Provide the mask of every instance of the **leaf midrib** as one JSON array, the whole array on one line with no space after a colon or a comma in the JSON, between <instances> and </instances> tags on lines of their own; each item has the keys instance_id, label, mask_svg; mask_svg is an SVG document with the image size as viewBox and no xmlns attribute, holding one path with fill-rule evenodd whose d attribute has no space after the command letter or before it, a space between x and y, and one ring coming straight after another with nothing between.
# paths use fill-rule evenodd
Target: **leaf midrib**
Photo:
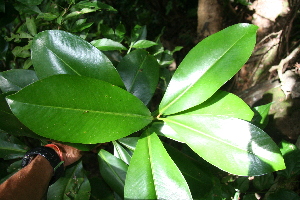
<instances>
[{"instance_id":1,"label":"leaf midrib","mask_svg":"<svg viewBox=\"0 0 300 200\"><path fill-rule=\"evenodd\" d=\"M139 114L127 113L116 112L102 111L93 110L80 108L70 108L55 106L40 105L36 104L27 103L16 101L17 102L23 104L32 106L43 107L51 108L55 109L70 110L77 111L88 114L90 112L94 112L94 113L110 115L120 116L124 116L136 118L140 118L151 119L151 118L150 114L149 116ZM16 100L13 100L11 101L15 101ZM88 113L85 112L88 111Z\"/></svg>"}]
</instances>

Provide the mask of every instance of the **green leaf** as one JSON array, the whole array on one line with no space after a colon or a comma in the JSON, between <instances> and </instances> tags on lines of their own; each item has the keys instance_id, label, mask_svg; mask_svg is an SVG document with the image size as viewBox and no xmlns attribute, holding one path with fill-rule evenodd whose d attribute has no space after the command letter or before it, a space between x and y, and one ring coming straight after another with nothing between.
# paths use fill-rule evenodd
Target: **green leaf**
<instances>
[{"instance_id":1,"label":"green leaf","mask_svg":"<svg viewBox=\"0 0 300 200\"><path fill-rule=\"evenodd\" d=\"M151 134L150 130L146 130L139 140L129 166L125 183L125 199L192 199L188 186L183 176L173 161L169 156L158 137L155 133Z\"/></svg>"},{"instance_id":2,"label":"green leaf","mask_svg":"<svg viewBox=\"0 0 300 200\"><path fill-rule=\"evenodd\" d=\"M0 72L0 88L4 93L12 91L18 91L28 85L38 80L35 71L31 70L19 69L13 69L4 72Z\"/></svg>"},{"instance_id":3,"label":"green leaf","mask_svg":"<svg viewBox=\"0 0 300 200\"><path fill-rule=\"evenodd\" d=\"M141 50L135 50L124 57L120 62L117 68L124 83L126 87L127 91L131 93L140 99L144 104L148 104L152 97L156 89L158 83L159 77L159 66L157 62L153 56L149 55L147 51Z\"/></svg>"},{"instance_id":4,"label":"green leaf","mask_svg":"<svg viewBox=\"0 0 300 200\"><path fill-rule=\"evenodd\" d=\"M5 99L6 96L13 93L7 93L3 94L0 94L0 121L1 121L0 125L0 129L10 134L17 136L25 136L35 138L42 138L41 136L37 135L30 130L20 122L16 116L12 113Z\"/></svg>"},{"instance_id":5,"label":"green leaf","mask_svg":"<svg viewBox=\"0 0 300 200\"><path fill-rule=\"evenodd\" d=\"M170 128L163 127L161 131L166 136L185 143L199 155L207 161L223 170L236 175L249 176L260 175L275 171L284 169L285 167L284 161L279 149L272 139L267 134L257 127L248 122L235 118L223 116L203 115L195 114L188 114L184 115L178 115L162 118Z\"/></svg>"},{"instance_id":6,"label":"green leaf","mask_svg":"<svg viewBox=\"0 0 300 200\"><path fill-rule=\"evenodd\" d=\"M257 26L246 24L238 24L227 28L206 38L190 51L181 63L174 75L170 83L159 107L160 111L160 114L168 115L182 111L197 105L205 101L211 96L228 80L240 69L250 56L255 44L256 38L255 34L257 29Z\"/></svg>"},{"instance_id":7,"label":"green leaf","mask_svg":"<svg viewBox=\"0 0 300 200\"><path fill-rule=\"evenodd\" d=\"M269 113L270 108L272 104L273 103L269 103L269 104L258 106L253 108L255 114L252 120L252 123L262 129L266 127L268 123L269 119L268 115Z\"/></svg>"},{"instance_id":8,"label":"green leaf","mask_svg":"<svg viewBox=\"0 0 300 200\"><path fill-rule=\"evenodd\" d=\"M269 174L266 174L262 176L258 176L254 177L253 184L255 188L259 191L268 190L274 183L274 175L271 173L267 173Z\"/></svg>"},{"instance_id":9,"label":"green leaf","mask_svg":"<svg viewBox=\"0 0 300 200\"><path fill-rule=\"evenodd\" d=\"M57 74L66 74L84 76L95 78L111 83L120 87L125 87L118 73L112 64L106 56L96 48L86 41L79 37L63 31L53 30L38 33L34 38L32 46L32 61L37 75L40 79Z\"/></svg>"},{"instance_id":10,"label":"green leaf","mask_svg":"<svg viewBox=\"0 0 300 200\"><path fill-rule=\"evenodd\" d=\"M121 43L111 40L112 39L102 38L104 39L95 40L91 42L91 44L98 48L98 49L103 51L120 50L126 50L128 49L121 44Z\"/></svg>"},{"instance_id":11,"label":"green leaf","mask_svg":"<svg viewBox=\"0 0 300 200\"><path fill-rule=\"evenodd\" d=\"M42 4L40 3L44 0L16 0L26 5L37 5Z\"/></svg>"},{"instance_id":12,"label":"green leaf","mask_svg":"<svg viewBox=\"0 0 300 200\"><path fill-rule=\"evenodd\" d=\"M114 156L115 156L123 161L128 165L129 165L131 159L131 155L133 154L129 154L129 152L121 145L117 142L116 141L112 141L112 142L114 146Z\"/></svg>"},{"instance_id":13,"label":"green leaf","mask_svg":"<svg viewBox=\"0 0 300 200\"><path fill-rule=\"evenodd\" d=\"M74 200L89 199L91 189L90 184L87 178L81 162L76 163L78 164L72 165L72 167L71 168L67 168L64 176L57 180L54 184L49 187L47 195L47 199L58 199L65 200L72 199Z\"/></svg>"},{"instance_id":14,"label":"green leaf","mask_svg":"<svg viewBox=\"0 0 300 200\"><path fill-rule=\"evenodd\" d=\"M75 7L81 9L89 8L90 9L99 10L104 9L110 11L118 11L111 6L98 1L93 1L83 0L85 1L81 1L76 4Z\"/></svg>"},{"instance_id":15,"label":"green leaf","mask_svg":"<svg viewBox=\"0 0 300 200\"><path fill-rule=\"evenodd\" d=\"M285 177L289 179L290 178L299 174L300 174L300 150L293 144L289 143L285 141L282 141L280 144L280 149L283 155L285 161L286 167L286 169L282 170L277 172L277 174Z\"/></svg>"},{"instance_id":16,"label":"green leaf","mask_svg":"<svg viewBox=\"0 0 300 200\"><path fill-rule=\"evenodd\" d=\"M128 167L125 162L117 158L108 152L102 149L99 153L99 158L98 156L100 171L103 178L106 182L115 192L122 197L124 196L124 187L126 175Z\"/></svg>"},{"instance_id":17,"label":"green leaf","mask_svg":"<svg viewBox=\"0 0 300 200\"><path fill-rule=\"evenodd\" d=\"M132 151L136 150L135 149L139 138L137 137L125 137L127 138L122 138L118 139L118 143L119 142L124 146L131 150Z\"/></svg>"},{"instance_id":18,"label":"green leaf","mask_svg":"<svg viewBox=\"0 0 300 200\"><path fill-rule=\"evenodd\" d=\"M199 163L180 151L167 144L163 144L172 159L178 167L188 184L192 194L193 198L196 199L203 197L209 193L212 189L213 185L212 180L212 176L206 171L208 171L207 167L205 170L201 165L201 163Z\"/></svg>"},{"instance_id":19,"label":"green leaf","mask_svg":"<svg viewBox=\"0 0 300 200\"><path fill-rule=\"evenodd\" d=\"M16 138L12 136L9 137L6 133L1 133L0 131L0 158L2 158L6 160L11 159L22 158L27 151L28 150L27 146L23 144Z\"/></svg>"},{"instance_id":20,"label":"green leaf","mask_svg":"<svg viewBox=\"0 0 300 200\"><path fill-rule=\"evenodd\" d=\"M266 200L284 200L282 199L291 200L300 200L300 196L296 193L295 192L283 189L279 189L279 190L275 192L270 194L271 195L267 197Z\"/></svg>"},{"instance_id":21,"label":"green leaf","mask_svg":"<svg viewBox=\"0 0 300 200\"><path fill-rule=\"evenodd\" d=\"M27 28L31 35L33 36L37 34L37 30L34 18L28 17L26 17L26 22Z\"/></svg>"},{"instance_id":22,"label":"green leaf","mask_svg":"<svg viewBox=\"0 0 300 200\"><path fill-rule=\"evenodd\" d=\"M136 41L133 45L132 48L148 48L152 46L158 45L157 43L147 40L140 40Z\"/></svg>"},{"instance_id":23,"label":"green leaf","mask_svg":"<svg viewBox=\"0 0 300 200\"><path fill-rule=\"evenodd\" d=\"M103 143L121 138L139 130L151 122L152 118L150 112L141 101L129 93L120 88L100 80L86 77L67 75L56 75L36 82L26 87L17 93L7 97L7 101L12 111L19 119L24 124L39 135L60 141L67 142L88 144L89 143Z\"/></svg>"},{"instance_id":24,"label":"green leaf","mask_svg":"<svg viewBox=\"0 0 300 200\"><path fill-rule=\"evenodd\" d=\"M181 114L200 114L221 115L237 118L249 121L251 120L254 114L253 112L247 104L241 99L237 96L233 94L223 91L219 90L211 97L203 103L182 112Z\"/></svg>"}]
</instances>

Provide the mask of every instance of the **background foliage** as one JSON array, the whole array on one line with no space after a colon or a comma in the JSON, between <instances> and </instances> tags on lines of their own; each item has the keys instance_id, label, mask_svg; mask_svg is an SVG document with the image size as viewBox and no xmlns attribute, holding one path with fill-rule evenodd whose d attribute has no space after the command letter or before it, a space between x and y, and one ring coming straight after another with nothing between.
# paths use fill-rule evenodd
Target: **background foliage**
<instances>
[{"instance_id":1,"label":"background foliage","mask_svg":"<svg viewBox=\"0 0 300 200\"><path fill-rule=\"evenodd\" d=\"M269 104L251 109L238 97L230 93L217 90L233 76L248 59L254 46L256 27L243 24L233 26L204 40L189 52L175 72L168 70L168 66L174 61L174 53L181 50L179 46L167 51L161 42L168 19L176 7L185 8L186 15L191 18L195 16L195 7L192 1L174 1L167 3L164 8L166 21L161 26L159 12L154 14L147 9L149 1L103 3L94 1L74 1L20 0L18 1L1 1L1 36L0 40L1 56L0 87L2 91L0 108L1 126L1 167L7 170L1 170L2 181L19 169L20 159L29 148L45 144L49 138L65 142L87 152L83 159L66 170L65 176L49 188L48 199L72 198L77 199L209 199L255 199L258 193L265 193L276 184L276 180L282 177L291 179L298 175L298 166L295 162L297 147L283 141L278 147L266 133L261 130L266 126ZM289 195L296 198L296 194L286 190L277 190L265 196L269 199L276 199L278 195ZM101 145L101 151L96 143L112 142ZM160 24L160 28L152 29L155 24ZM223 74L216 79L217 72ZM98 154L92 153L92 149L97 150Z\"/></svg>"}]
</instances>

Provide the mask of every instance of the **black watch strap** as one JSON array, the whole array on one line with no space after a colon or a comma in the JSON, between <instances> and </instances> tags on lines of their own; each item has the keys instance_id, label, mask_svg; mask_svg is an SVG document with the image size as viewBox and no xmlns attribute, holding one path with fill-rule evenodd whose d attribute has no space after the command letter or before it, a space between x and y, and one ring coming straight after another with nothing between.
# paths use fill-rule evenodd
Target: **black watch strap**
<instances>
[{"instance_id":1,"label":"black watch strap","mask_svg":"<svg viewBox=\"0 0 300 200\"><path fill-rule=\"evenodd\" d=\"M35 156L40 155L46 158L54 169L54 174L49 184L50 185L54 183L63 175L64 171L64 166L59 156L54 149L47 147L41 146L39 147L38 147L28 151L25 155L22 161L22 165L21 163L22 168L28 165Z\"/></svg>"}]
</instances>

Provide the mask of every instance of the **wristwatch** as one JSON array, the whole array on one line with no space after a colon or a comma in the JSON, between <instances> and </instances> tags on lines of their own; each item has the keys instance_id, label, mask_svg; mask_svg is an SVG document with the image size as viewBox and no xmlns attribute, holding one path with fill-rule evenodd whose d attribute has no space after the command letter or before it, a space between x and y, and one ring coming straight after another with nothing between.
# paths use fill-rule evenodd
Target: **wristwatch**
<instances>
[{"instance_id":1,"label":"wristwatch","mask_svg":"<svg viewBox=\"0 0 300 200\"><path fill-rule=\"evenodd\" d=\"M51 185L54 183L63 175L64 171L64 167L62 157L62 155L60 151L58 153L52 148L49 147L45 146L41 146L28 151L23 158L22 161L21 165L22 167L23 168L29 164L37 155L40 155L47 159L53 168L54 170L54 174L51 180L50 181L49 185ZM56 148L54 148L60 150L59 149L56 145L52 144L49 144L48 146L52 146L52 147L56 146Z\"/></svg>"}]
</instances>

